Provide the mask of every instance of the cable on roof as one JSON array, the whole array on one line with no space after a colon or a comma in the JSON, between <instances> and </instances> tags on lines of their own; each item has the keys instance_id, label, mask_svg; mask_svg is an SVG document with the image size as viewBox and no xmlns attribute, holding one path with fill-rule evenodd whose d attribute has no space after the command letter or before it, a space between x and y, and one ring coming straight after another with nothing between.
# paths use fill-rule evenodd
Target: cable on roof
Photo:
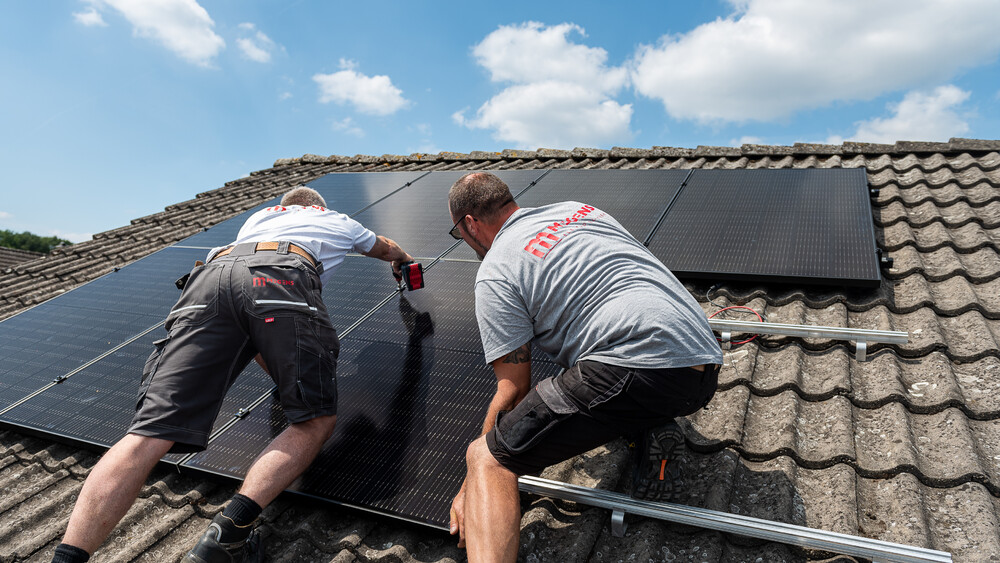
<instances>
[{"instance_id":1,"label":"cable on roof","mask_svg":"<svg viewBox=\"0 0 1000 563\"><path fill-rule=\"evenodd\" d=\"M731 310L743 310L748 311L757 316L759 322L764 322L764 316L762 315L754 309L746 306L729 306L722 308L709 316L709 319L713 318L720 313ZM747 339L732 343L734 346L748 343L756 339L760 334L755 334ZM721 337L716 339L721 343Z\"/></svg>"}]
</instances>

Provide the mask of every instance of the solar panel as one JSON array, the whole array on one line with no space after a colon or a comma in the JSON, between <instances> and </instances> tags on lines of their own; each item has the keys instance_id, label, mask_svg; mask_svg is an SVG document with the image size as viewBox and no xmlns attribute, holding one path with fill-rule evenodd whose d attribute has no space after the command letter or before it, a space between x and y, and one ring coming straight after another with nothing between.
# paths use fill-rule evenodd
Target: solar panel
<instances>
[{"instance_id":1,"label":"solar panel","mask_svg":"<svg viewBox=\"0 0 1000 563\"><path fill-rule=\"evenodd\" d=\"M414 325L414 339L406 344L361 340L351 335L344 339L338 366L338 427L311 467L292 490L299 493L446 529L450 504L463 479L465 447L479 434L486 407L495 389L495 378L480 353L443 349L430 345L429 325L439 326L432 314L426 323ZM208 451L196 455L182 466L236 478L242 478L259 452L288 425L274 396L212 442ZM534 363L535 378L552 376L560 371L554 364L541 361ZM401 317L398 332L406 332L405 322ZM398 304L390 302L383 309L398 309Z\"/></svg>"},{"instance_id":2,"label":"solar panel","mask_svg":"<svg viewBox=\"0 0 1000 563\"><path fill-rule=\"evenodd\" d=\"M328 208L350 215L356 214L363 209L396 191L405 187L428 173L426 172L384 172L382 173L331 173L305 184L321 194L326 202Z\"/></svg>"},{"instance_id":3,"label":"solar panel","mask_svg":"<svg viewBox=\"0 0 1000 563\"><path fill-rule=\"evenodd\" d=\"M235 240L240 229L247 219L253 214L267 207L275 205L279 202L281 198L273 198L227 220L213 226L205 231L191 236L178 242L173 246L191 247L209 249L229 244ZM208 253L203 251L202 259Z\"/></svg>"},{"instance_id":4,"label":"solar panel","mask_svg":"<svg viewBox=\"0 0 1000 563\"><path fill-rule=\"evenodd\" d=\"M422 177L411 185L395 193L353 217L377 234L386 236L396 241L413 256L424 258L436 258L449 249L455 241L447 234L453 225L447 207L447 194L453 182L469 171L437 171ZM505 170L493 172L506 182L515 193L543 174L544 170Z\"/></svg>"},{"instance_id":5,"label":"solar panel","mask_svg":"<svg viewBox=\"0 0 1000 563\"><path fill-rule=\"evenodd\" d=\"M534 185L517 197L517 202L520 207L531 208L566 201L577 201L592 205L610 214L641 242L646 241L652 230L691 172L687 170L553 170L546 174ZM462 244L445 257L450 260L457 259L471 260L476 258L474 252L466 244ZM516 195L517 191L512 188L512 193Z\"/></svg>"},{"instance_id":6,"label":"solar panel","mask_svg":"<svg viewBox=\"0 0 1000 563\"><path fill-rule=\"evenodd\" d=\"M3 414L4 421L29 430L42 431L75 441L108 447L123 436L134 413L143 366L153 348L152 342L166 335L161 328L147 334ZM222 410L214 428L219 428L242 408L267 391L273 384L270 377L253 363L236 381L225 398Z\"/></svg>"},{"instance_id":7,"label":"solar panel","mask_svg":"<svg viewBox=\"0 0 1000 563\"><path fill-rule=\"evenodd\" d=\"M347 256L332 278L323 288L323 299L335 329L341 334L364 315L373 309L383 300L396 291L397 287L389 264L380 260L361 256Z\"/></svg>"},{"instance_id":8,"label":"solar panel","mask_svg":"<svg viewBox=\"0 0 1000 563\"><path fill-rule=\"evenodd\" d=\"M875 287L881 283L866 175L863 169L795 170L695 170L647 245L678 277L704 279Z\"/></svg>"}]
</instances>

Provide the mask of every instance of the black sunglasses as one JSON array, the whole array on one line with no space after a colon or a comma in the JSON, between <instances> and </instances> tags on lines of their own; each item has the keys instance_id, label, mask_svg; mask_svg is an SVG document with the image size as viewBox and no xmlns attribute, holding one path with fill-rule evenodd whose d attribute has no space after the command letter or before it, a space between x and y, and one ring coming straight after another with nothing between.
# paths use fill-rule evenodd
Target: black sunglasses
<instances>
[{"instance_id":1,"label":"black sunglasses","mask_svg":"<svg viewBox=\"0 0 1000 563\"><path fill-rule=\"evenodd\" d=\"M449 233L454 239L459 240L463 240L460 232L458 227L464 219L465 215L463 215L453 226ZM510 203L514 203L514 198L509 198L495 208L499 209Z\"/></svg>"}]
</instances>

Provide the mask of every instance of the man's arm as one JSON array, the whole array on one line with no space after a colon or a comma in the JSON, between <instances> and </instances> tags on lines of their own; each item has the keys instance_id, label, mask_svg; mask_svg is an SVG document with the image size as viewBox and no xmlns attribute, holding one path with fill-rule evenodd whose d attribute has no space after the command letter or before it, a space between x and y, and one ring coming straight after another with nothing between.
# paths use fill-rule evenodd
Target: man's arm
<instances>
[{"instance_id":1,"label":"man's arm","mask_svg":"<svg viewBox=\"0 0 1000 563\"><path fill-rule=\"evenodd\" d=\"M393 271L397 276L401 275L401 264L414 261L412 257L406 252L393 240L380 235L376 237L376 242L369 251L363 254L366 256L389 262L391 262Z\"/></svg>"},{"instance_id":2,"label":"man's arm","mask_svg":"<svg viewBox=\"0 0 1000 563\"><path fill-rule=\"evenodd\" d=\"M511 410L526 396L530 389L531 371L531 360L530 343L526 343L508 354L495 360L491 363L497 379L497 389L488 409L483 425L482 434L489 432L493 428L498 412Z\"/></svg>"}]
</instances>

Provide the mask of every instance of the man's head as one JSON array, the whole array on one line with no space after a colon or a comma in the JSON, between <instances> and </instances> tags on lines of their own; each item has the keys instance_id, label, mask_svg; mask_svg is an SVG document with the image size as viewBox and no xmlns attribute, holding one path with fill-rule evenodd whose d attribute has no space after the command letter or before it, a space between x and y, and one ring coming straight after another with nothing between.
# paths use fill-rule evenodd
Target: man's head
<instances>
[{"instance_id":1,"label":"man's head","mask_svg":"<svg viewBox=\"0 0 1000 563\"><path fill-rule=\"evenodd\" d=\"M326 203L323 197L316 191L310 188L304 186L300 186L291 190L284 195L281 200L280 205L285 206L295 205L304 206L315 206L326 207Z\"/></svg>"},{"instance_id":2,"label":"man's head","mask_svg":"<svg viewBox=\"0 0 1000 563\"><path fill-rule=\"evenodd\" d=\"M453 184L449 192L448 200L451 217L456 224L451 234L466 241L476 252L480 259L484 258L486 253L491 246L494 237L508 217L518 208L506 184L496 176L487 172L473 172L463 176Z\"/></svg>"}]
</instances>

